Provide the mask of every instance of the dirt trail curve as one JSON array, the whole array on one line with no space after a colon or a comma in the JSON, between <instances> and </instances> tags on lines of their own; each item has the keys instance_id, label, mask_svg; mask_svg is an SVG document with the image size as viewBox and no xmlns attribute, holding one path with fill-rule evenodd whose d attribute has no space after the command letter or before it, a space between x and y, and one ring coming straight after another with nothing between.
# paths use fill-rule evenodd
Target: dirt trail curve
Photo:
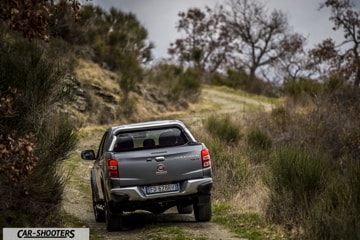
<instances>
[{"instance_id":1,"label":"dirt trail curve","mask_svg":"<svg viewBox=\"0 0 360 240\"><path fill-rule=\"evenodd\" d=\"M201 102L203 102L205 106L204 105L205 110L208 107L213 110L207 111L200 110L182 117L180 119L188 124L191 123L196 122L214 113L219 114L230 114L235 113L240 115L243 113L247 113L251 110L257 109L268 112L274 108L274 104L267 102L248 97L244 94L240 94L224 90L210 89L206 88L202 90L201 97Z\"/></svg>"},{"instance_id":2,"label":"dirt trail curve","mask_svg":"<svg viewBox=\"0 0 360 240\"><path fill-rule=\"evenodd\" d=\"M104 223L96 223L92 212L91 194L82 189L88 188L87 184L89 184L89 170L92 166L92 162L79 161L75 171L77 171L75 179L71 179L65 190L64 205L65 211L76 217L92 230L96 233L97 239L122 239L131 240L158 239L160 234L166 234L163 229L174 227L179 228L188 233L189 238L216 240L237 240L241 239L221 226L211 222L201 223L195 222L193 214L177 214L175 209L170 209L163 214L157 215L142 213L125 214L124 220L130 229L123 231L107 232ZM229 93L212 89L204 89L202 92L202 101L209 105L216 104L217 113L230 113L241 112L245 110L244 108L249 105L266 110L271 110L272 106L271 104L258 101L233 93ZM190 122L198 120L204 117L209 112L203 113L200 111L187 116L181 117L183 121ZM88 148L96 145L101 136L95 136L90 140L88 139L86 143L82 143L79 145ZM80 155L79 150L76 154Z\"/></svg>"},{"instance_id":3,"label":"dirt trail curve","mask_svg":"<svg viewBox=\"0 0 360 240\"><path fill-rule=\"evenodd\" d=\"M264 102L262 101L247 97L246 95L241 95L234 93L226 92L213 89L204 89L202 92L202 97L204 100L212 102L221 105L217 113L229 113L245 111L247 106L252 106L258 109L261 109L265 111L270 111L273 107L271 103Z\"/></svg>"}]
</instances>

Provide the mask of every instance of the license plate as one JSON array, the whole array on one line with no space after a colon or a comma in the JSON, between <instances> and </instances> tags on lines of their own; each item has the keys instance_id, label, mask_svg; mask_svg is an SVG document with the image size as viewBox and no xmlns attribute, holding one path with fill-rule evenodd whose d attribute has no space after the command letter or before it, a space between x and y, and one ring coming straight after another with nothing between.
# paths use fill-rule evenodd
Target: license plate
<instances>
[{"instance_id":1,"label":"license plate","mask_svg":"<svg viewBox=\"0 0 360 240\"><path fill-rule=\"evenodd\" d=\"M179 184L177 183L175 184L166 184L160 185L146 186L146 193L149 194L163 193L168 192L175 192L179 191Z\"/></svg>"}]
</instances>

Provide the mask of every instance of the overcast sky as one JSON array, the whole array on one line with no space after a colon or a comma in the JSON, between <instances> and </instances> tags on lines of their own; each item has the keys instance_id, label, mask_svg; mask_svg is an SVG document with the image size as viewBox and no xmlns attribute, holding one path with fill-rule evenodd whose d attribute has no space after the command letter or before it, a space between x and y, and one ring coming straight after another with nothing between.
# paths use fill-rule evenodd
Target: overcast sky
<instances>
[{"instance_id":1,"label":"overcast sky","mask_svg":"<svg viewBox=\"0 0 360 240\"><path fill-rule=\"evenodd\" d=\"M125 12L130 12L134 13L141 24L148 30L149 36L149 40L155 44L155 48L153 51L155 58L167 57L167 50L172 42L173 42L180 36L175 27L179 19L178 14L181 11L186 12L188 8L197 7L203 10L206 5L212 8L218 3L223 5L225 0L92 0L91 4L98 5L107 10L112 6ZM342 34L340 31L336 32L332 30L332 23L328 19L330 15L328 9L323 9L319 11L319 4L325 0L259 0L264 3L269 10L278 9L282 10L288 16L289 24L295 32L303 34L308 40L308 48L312 48L316 44L327 38L342 39Z\"/></svg>"}]
</instances>

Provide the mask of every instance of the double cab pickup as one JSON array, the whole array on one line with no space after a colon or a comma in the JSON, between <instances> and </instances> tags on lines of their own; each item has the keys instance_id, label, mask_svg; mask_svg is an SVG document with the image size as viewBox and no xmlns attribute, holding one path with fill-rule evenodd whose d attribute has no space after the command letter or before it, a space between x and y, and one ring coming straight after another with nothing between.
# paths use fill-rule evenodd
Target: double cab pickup
<instances>
[{"instance_id":1,"label":"double cab pickup","mask_svg":"<svg viewBox=\"0 0 360 240\"><path fill-rule=\"evenodd\" d=\"M95 220L99 222L106 222L107 231L111 231L122 228L123 222L123 213L132 211L143 210L156 214L160 214L175 206L179 214L187 214L194 213L195 220L201 222L210 221L212 213L211 202L212 177L211 162L209 152L204 143L198 141L181 120L161 120L156 121L128 124L109 128L105 131L96 154L93 150L85 150L81 152L82 159L95 161L89 175L92 192L92 198Z\"/></svg>"}]
</instances>

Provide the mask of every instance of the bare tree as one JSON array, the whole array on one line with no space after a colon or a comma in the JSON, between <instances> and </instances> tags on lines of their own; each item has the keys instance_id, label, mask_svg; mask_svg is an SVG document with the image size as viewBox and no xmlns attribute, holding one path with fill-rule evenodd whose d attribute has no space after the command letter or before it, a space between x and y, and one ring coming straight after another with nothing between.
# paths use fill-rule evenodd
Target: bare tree
<instances>
[{"instance_id":1,"label":"bare tree","mask_svg":"<svg viewBox=\"0 0 360 240\"><path fill-rule=\"evenodd\" d=\"M338 45L331 39L327 39L318 45L311 51L311 55L315 64L327 63L329 66L329 74L340 74L345 80L354 80L354 86L359 87L360 83L360 11L355 11L355 4L349 0L326 0L320 7L320 9L327 7L331 9L331 17L328 19L334 23L333 31L342 30L344 33L344 40Z\"/></svg>"},{"instance_id":2,"label":"bare tree","mask_svg":"<svg viewBox=\"0 0 360 240\"><path fill-rule=\"evenodd\" d=\"M243 67L248 71L249 77L249 85L254 84L256 77L256 73L260 68L274 64L282 58L299 50L303 44L295 44L300 48L288 47L293 45L293 41L298 42L302 39L293 34L288 24L287 16L279 10L274 10L269 14L265 6L259 2L251 0L230 0L227 5L229 8L226 14L226 28L234 40L232 44L234 50L233 61L235 67Z\"/></svg>"},{"instance_id":3,"label":"bare tree","mask_svg":"<svg viewBox=\"0 0 360 240\"><path fill-rule=\"evenodd\" d=\"M224 28L224 18L222 5L214 8L214 10L206 6L205 11L203 11L197 8L192 8L186 12L180 12L179 15L180 19L178 22L177 31L186 33L184 37L176 40L175 43L171 44L168 50L169 54L175 59L181 63L195 68L203 72L213 72L219 69L226 60L227 55L230 51L229 36Z\"/></svg>"},{"instance_id":4,"label":"bare tree","mask_svg":"<svg viewBox=\"0 0 360 240\"><path fill-rule=\"evenodd\" d=\"M277 81L282 82L296 81L301 78L311 78L315 74L315 70L309 67L309 59L308 54L305 49L306 41L303 35L298 34L294 34L290 37L292 38L287 45L283 45L280 51L283 51L281 59L280 58L271 65L276 70L277 76Z\"/></svg>"}]
</instances>

